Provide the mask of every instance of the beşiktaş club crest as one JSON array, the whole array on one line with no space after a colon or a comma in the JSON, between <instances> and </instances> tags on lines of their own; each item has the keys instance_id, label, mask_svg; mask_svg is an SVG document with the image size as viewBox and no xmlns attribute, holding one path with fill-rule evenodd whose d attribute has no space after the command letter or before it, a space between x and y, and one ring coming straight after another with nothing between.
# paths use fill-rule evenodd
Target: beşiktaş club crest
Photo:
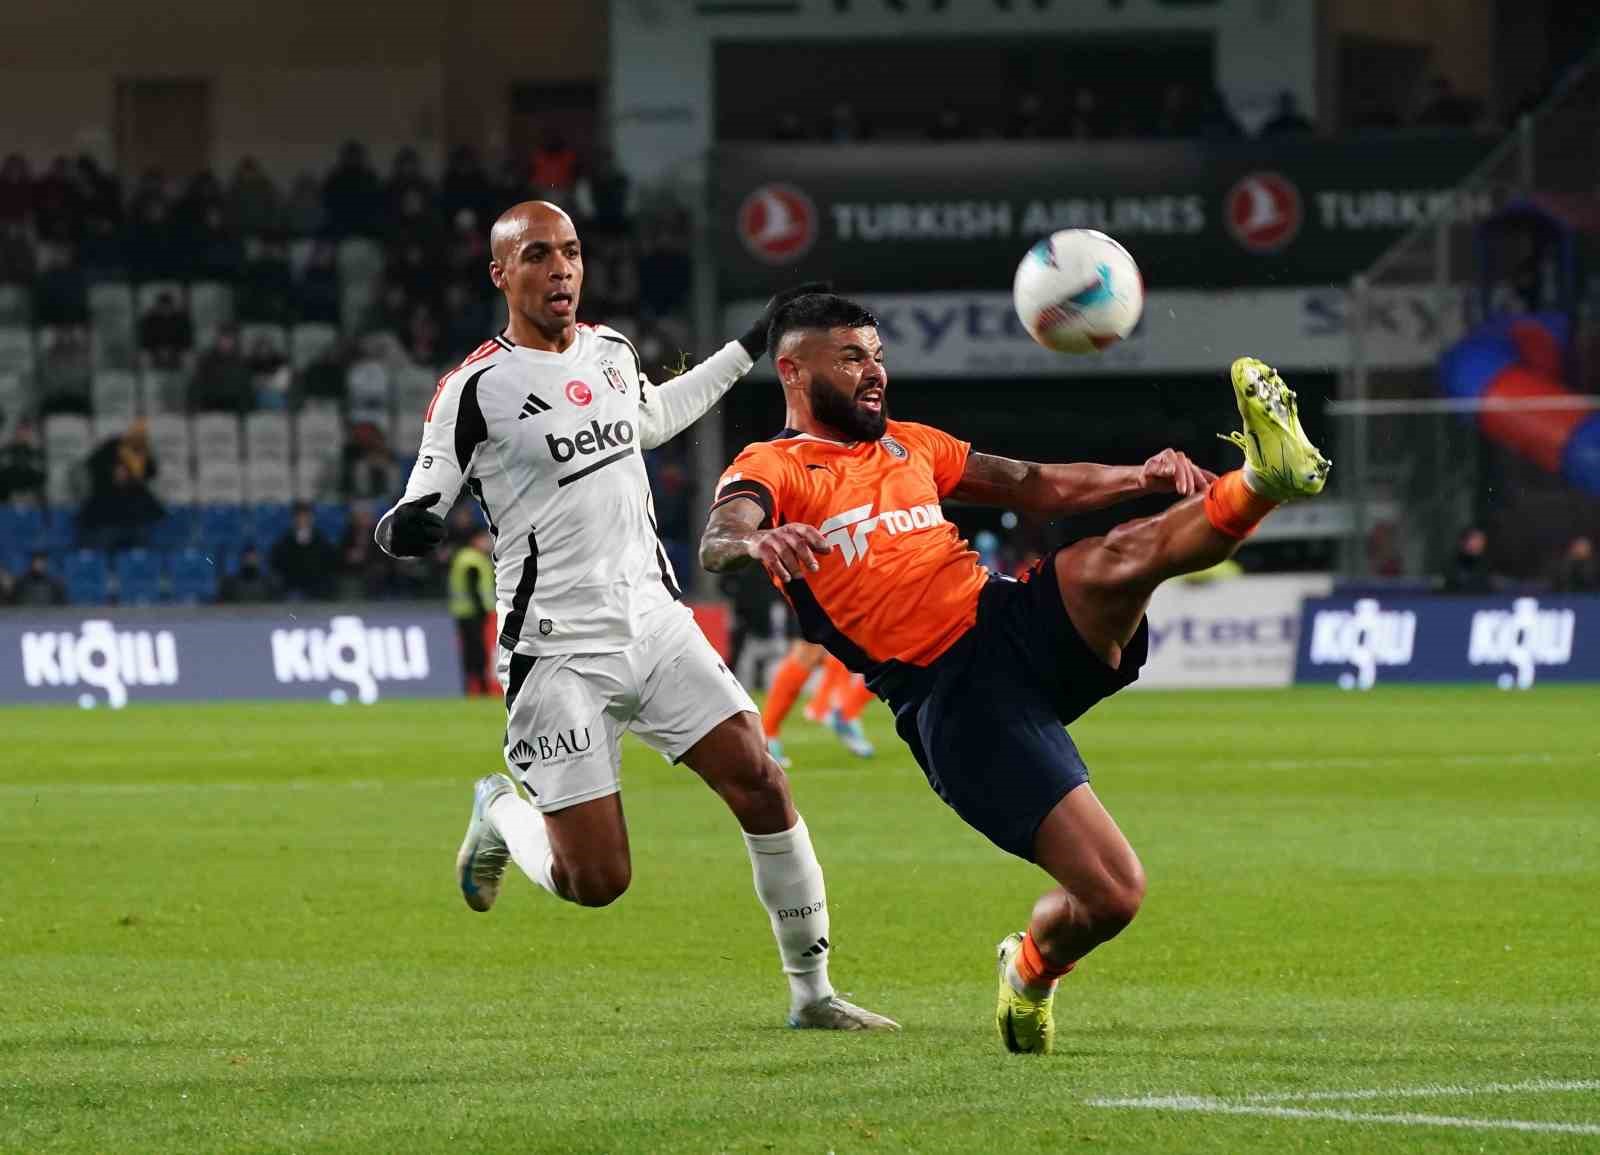
<instances>
[{"instance_id":1,"label":"be\u015fikta\u015f club crest","mask_svg":"<svg viewBox=\"0 0 1600 1155\"><path fill-rule=\"evenodd\" d=\"M907 449L892 437L885 437L881 439L881 443L887 451L897 458L904 459L908 458L908 453Z\"/></svg>"},{"instance_id":2,"label":"be\u015fikta\u015f club crest","mask_svg":"<svg viewBox=\"0 0 1600 1155\"><path fill-rule=\"evenodd\" d=\"M602 363L603 374L612 388L623 395L627 394L626 382L622 372L612 363L608 361Z\"/></svg>"}]
</instances>

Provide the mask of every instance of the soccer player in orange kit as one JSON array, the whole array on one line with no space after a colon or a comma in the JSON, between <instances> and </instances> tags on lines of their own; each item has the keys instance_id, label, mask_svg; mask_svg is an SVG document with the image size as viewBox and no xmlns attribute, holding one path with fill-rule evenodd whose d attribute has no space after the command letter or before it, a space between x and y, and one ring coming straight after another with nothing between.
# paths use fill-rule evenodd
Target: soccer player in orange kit
<instances>
[{"instance_id":1,"label":"soccer player in orange kit","mask_svg":"<svg viewBox=\"0 0 1600 1155\"><path fill-rule=\"evenodd\" d=\"M1058 885L1035 903L1028 929L1000 943L997 1029L1009 1051L1043 1053L1053 1048L1055 985L1084 955L1128 926L1143 900L1146 880L1139 859L1089 784L1086 766L1063 726L1136 679L1149 650L1145 609L1156 586L1171 577L1208 568L1233 554L1259 521L1281 502L1320 493L1330 466L1300 428L1294 395L1269 366L1245 357L1232 364L1232 382L1244 429L1228 438L1245 451L1245 467L1216 478L1170 448L1139 466L1028 463L972 452L969 444L929 426L889 420L883 347L872 314L844 297L820 293L795 298L773 316L767 343L787 400L787 426L775 439L746 447L721 479L699 555L706 568L720 572L758 561L797 611L803 633L858 672L895 713L897 728L940 798L996 845L1045 869ZM988 573L942 514L941 498L1054 514L1074 514L1152 492L1177 495L1170 509L1056 550L1019 582Z\"/></svg>"}]
</instances>

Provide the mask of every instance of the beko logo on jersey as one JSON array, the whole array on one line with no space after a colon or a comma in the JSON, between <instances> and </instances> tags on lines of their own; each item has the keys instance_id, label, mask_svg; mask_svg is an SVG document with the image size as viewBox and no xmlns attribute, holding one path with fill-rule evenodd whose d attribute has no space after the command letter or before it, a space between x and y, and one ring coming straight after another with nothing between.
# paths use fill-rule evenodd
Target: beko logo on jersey
<instances>
[{"instance_id":1,"label":"beko logo on jersey","mask_svg":"<svg viewBox=\"0 0 1600 1155\"><path fill-rule=\"evenodd\" d=\"M847 567L867 553L869 535L876 529L883 528L892 535L941 525L945 522L941 506L936 502L901 510L886 510L871 517L871 504L862 505L826 520L817 528L826 541L842 555Z\"/></svg>"},{"instance_id":2,"label":"beko logo on jersey","mask_svg":"<svg viewBox=\"0 0 1600 1155\"><path fill-rule=\"evenodd\" d=\"M546 434L546 440L553 459L560 464L570 461L576 456L588 456L606 451L626 448L634 442L635 430L631 423L625 420L603 423L592 419L588 428L580 430L573 437L568 437Z\"/></svg>"}]
</instances>

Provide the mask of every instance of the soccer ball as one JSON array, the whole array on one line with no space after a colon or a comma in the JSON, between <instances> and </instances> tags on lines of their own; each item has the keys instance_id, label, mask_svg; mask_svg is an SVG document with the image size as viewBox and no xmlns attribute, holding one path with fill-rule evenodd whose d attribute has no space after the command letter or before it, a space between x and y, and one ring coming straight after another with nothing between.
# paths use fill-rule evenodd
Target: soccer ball
<instances>
[{"instance_id":1,"label":"soccer ball","mask_svg":"<svg viewBox=\"0 0 1600 1155\"><path fill-rule=\"evenodd\" d=\"M1111 237L1095 230L1061 230L1034 245L1018 264L1013 283L1013 304L1024 328L1036 342L1054 351L1079 354L1100 350L1126 337L1135 327L1142 312L1144 293L1141 275L1130 253Z\"/></svg>"}]
</instances>

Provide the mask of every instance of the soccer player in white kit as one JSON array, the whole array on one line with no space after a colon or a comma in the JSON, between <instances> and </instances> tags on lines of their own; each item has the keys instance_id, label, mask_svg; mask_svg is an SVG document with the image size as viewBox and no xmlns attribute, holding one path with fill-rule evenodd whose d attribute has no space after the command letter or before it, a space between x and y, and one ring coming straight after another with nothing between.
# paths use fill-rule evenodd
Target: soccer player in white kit
<instances>
[{"instance_id":1,"label":"soccer player in white kit","mask_svg":"<svg viewBox=\"0 0 1600 1155\"><path fill-rule=\"evenodd\" d=\"M629 729L673 762L684 761L723 798L744 831L758 898L765 905L790 987L789 1026L828 1029L897 1029L895 1022L838 998L828 980L829 920L822 872L781 770L768 754L755 706L680 603L678 582L656 533L653 503L641 452L670 440L709 410L764 350L772 308L804 289L779 295L751 331L660 387L650 382L630 341L612 329L575 322L584 271L580 243L568 214L548 202L525 202L508 209L492 226L490 277L507 301L509 325L444 377L429 408L419 455L401 501L380 520L375 538L394 557L424 555L444 537L444 515L464 483L484 512L494 537L500 649L498 677L506 692L505 760L532 800L523 799L506 773L478 780L469 825L457 859L457 881L470 908L485 912L494 904L508 859L550 894L585 906L604 907L623 895L631 879L630 851L620 796L620 738Z\"/></svg>"}]
</instances>

